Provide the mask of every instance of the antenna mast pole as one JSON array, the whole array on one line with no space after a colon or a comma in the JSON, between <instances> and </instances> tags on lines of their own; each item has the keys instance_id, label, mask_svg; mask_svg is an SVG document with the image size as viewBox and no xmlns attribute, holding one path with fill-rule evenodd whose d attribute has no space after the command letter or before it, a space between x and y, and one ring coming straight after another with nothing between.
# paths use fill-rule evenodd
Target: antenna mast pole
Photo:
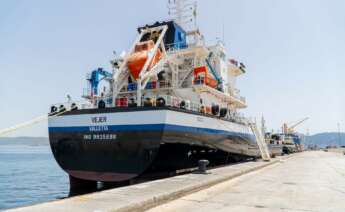
<instances>
[{"instance_id":1,"label":"antenna mast pole","mask_svg":"<svg viewBox=\"0 0 345 212\"><path fill-rule=\"evenodd\" d=\"M175 1L176 11L176 21L178 24L183 25L183 6L184 0L177 0Z\"/></svg>"},{"instance_id":2,"label":"antenna mast pole","mask_svg":"<svg viewBox=\"0 0 345 212\"><path fill-rule=\"evenodd\" d=\"M172 19L181 26L189 30L193 30L197 28L196 23L196 18L197 14L196 9L197 11L197 3L196 1L188 0L169 0L168 3L169 15L171 19Z\"/></svg>"}]
</instances>

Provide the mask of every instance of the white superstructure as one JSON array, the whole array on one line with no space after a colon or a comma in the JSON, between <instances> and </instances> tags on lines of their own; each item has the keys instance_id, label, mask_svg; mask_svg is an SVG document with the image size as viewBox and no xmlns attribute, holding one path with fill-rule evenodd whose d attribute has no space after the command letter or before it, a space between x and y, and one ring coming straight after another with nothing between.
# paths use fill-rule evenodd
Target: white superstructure
<instances>
[{"instance_id":1,"label":"white superstructure","mask_svg":"<svg viewBox=\"0 0 345 212\"><path fill-rule=\"evenodd\" d=\"M229 59L225 47L221 41L208 46L204 41L203 37L196 25L196 3L184 0L170 0L169 5L169 13L174 21L157 23L139 28L139 35L127 53L118 57L111 61L113 69L111 77L105 77L109 83L97 96L91 88L84 96L96 106L102 100L107 106L116 107L121 107L130 105L143 106L146 102L153 105L163 98L166 103L168 95L178 100L178 104L191 105L199 111L212 114L212 107L216 106L220 110L227 110L225 117L234 119L238 117L238 110L246 107L245 98L241 96L236 86L237 77L245 73L245 66L233 59ZM187 27L188 31L182 27Z\"/></svg>"}]
</instances>

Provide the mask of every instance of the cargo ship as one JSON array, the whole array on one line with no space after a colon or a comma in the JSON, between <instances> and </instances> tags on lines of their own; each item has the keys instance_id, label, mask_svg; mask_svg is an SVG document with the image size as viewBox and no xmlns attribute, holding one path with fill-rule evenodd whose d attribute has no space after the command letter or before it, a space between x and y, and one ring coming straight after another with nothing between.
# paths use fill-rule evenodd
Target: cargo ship
<instances>
[{"instance_id":1,"label":"cargo ship","mask_svg":"<svg viewBox=\"0 0 345 212\"><path fill-rule=\"evenodd\" d=\"M266 133L266 137L268 144L269 148L273 150L270 150L276 155L288 154L297 152L302 151L301 144L301 138L298 134L294 133L293 134L275 133Z\"/></svg>"},{"instance_id":2,"label":"cargo ship","mask_svg":"<svg viewBox=\"0 0 345 212\"><path fill-rule=\"evenodd\" d=\"M295 128L309 119L308 117L307 117L290 126L289 127L287 123L284 123L282 127L281 132L276 133L270 132L266 132L266 128L264 127L263 128L263 134L265 135L265 139L268 146L272 154L277 155L287 154L304 151L303 150L303 146L302 142L303 138L303 135L295 131ZM263 122L262 120L262 126L264 126L264 120Z\"/></svg>"},{"instance_id":3,"label":"cargo ship","mask_svg":"<svg viewBox=\"0 0 345 212\"><path fill-rule=\"evenodd\" d=\"M236 87L237 78L247 72L244 64L227 57L226 49L220 40L212 44L207 44L199 29L186 29L183 18L186 11L183 6L188 3L184 0L176 0L169 3L169 8L176 17L169 20L146 25L137 29L138 36L127 53L116 56L111 62L111 72L99 67L86 76L88 87L84 93L85 103L76 103L58 104L51 107L49 122L49 135L51 148L58 165L69 174L71 185L83 182L122 182L136 178L150 170L170 170L195 167L200 159L206 159L213 163L260 157L260 146L251 124L238 111L247 107L245 99ZM191 15L196 19L196 13L192 10Z\"/></svg>"}]
</instances>

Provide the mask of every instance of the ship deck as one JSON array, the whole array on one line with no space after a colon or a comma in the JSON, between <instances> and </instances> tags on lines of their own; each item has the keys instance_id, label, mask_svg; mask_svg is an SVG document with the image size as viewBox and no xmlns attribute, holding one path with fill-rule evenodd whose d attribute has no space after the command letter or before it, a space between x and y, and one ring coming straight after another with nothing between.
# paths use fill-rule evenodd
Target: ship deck
<instances>
[{"instance_id":1,"label":"ship deck","mask_svg":"<svg viewBox=\"0 0 345 212\"><path fill-rule=\"evenodd\" d=\"M180 107L167 106L157 107L151 106L153 107L115 107L100 109L96 108L92 109L73 110L65 112L58 116L74 115L91 114L111 113L126 112L146 111L159 110L168 110L181 112L191 114L207 117L218 119L225 121L233 122L239 124L244 124L244 120L238 120L234 118L230 119L217 116L209 114L191 110L179 108Z\"/></svg>"}]
</instances>

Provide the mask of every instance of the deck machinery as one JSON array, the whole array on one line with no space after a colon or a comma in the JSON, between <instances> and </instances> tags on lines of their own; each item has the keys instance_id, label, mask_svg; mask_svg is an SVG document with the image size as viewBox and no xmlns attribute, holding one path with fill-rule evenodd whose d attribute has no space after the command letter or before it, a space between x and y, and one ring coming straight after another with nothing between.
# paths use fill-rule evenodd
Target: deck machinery
<instances>
[{"instance_id":1,"label":"deck machinery","mask_svg":"<svg viewBox=\"0 0 345 212\"><path fill-rule=\"evenodd\" d=\"M238 110L246 107L245 98L241 96L236 86L236 78L245 73L245 66L233 59L229 60L223 44L219 41L212 45L206 45L203 37L198 28L187 32L177 18L171 21L158 22L137 28L138 36L127 53L112 60L112 71L111 76L101 69L95 70L94 77L88 78L90 90L84 96L87 102L49 119L49 134L52 151L59 165L69 174L72 183L85 181L92 182L100 181L109 182L126 181L137 177L148 171L178 169L195 166L200 159L208 159L212 163L221 163L231 160L264 156L269 159L267 147L256 126L239 114ZM105 77L104 88L99 92L100 74Z\"/></svg>"}]
</instances>

